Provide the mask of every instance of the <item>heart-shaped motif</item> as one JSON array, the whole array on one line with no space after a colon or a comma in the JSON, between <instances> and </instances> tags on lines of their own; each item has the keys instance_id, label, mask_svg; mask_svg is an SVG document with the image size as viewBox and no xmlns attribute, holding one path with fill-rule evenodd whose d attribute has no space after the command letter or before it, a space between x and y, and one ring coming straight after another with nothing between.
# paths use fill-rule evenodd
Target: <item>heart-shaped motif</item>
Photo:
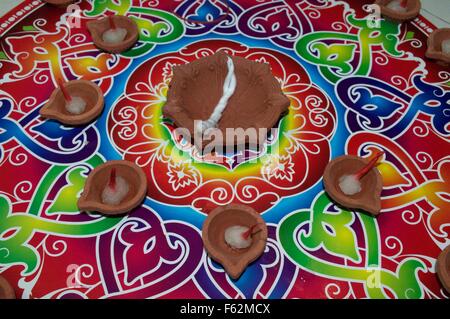
<instances>
[{"instance_id":1,"label":"heart-shaped motif","mask_svg":"<svg viewBox=\"0 0 450 319\"><path fill-rule=\"evenodd\" d=\"M163 221L156 213L145 206L142 206L131 213L116 231L102 235L99 240L100 271L107 287L106 296L112 298L156 298L167 294L188 282L195 273L204 255L203 248L199 231L192 226L179 221Z\"/></svg>"}]
</instances>

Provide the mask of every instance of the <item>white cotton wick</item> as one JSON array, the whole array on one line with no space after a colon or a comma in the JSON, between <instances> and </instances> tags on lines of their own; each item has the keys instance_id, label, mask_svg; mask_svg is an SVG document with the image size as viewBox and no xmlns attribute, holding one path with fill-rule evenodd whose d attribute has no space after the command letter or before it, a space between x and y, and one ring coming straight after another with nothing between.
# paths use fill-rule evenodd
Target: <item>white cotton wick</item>
<instances>
[{"instance_id":1,"label":"white cotton wick","mask_svg":"<svg viewBox=\"0 0 450 319\"><path fill-rule=\"evenodd\" d=\"M407 7L403 7L400 0L392 0L394 1L390 1L387 5L387 9L388 8L394 11L401 12L405 12L407 11Z\"/></svg>"},{"instance_id":2,"label":"white cotton wick","mask_svg":"<svg viewBox=\"0 0 450 319\"><path fill-rule=\"evenodd\" d=\"M347 195L353 195L360 192L361 190L361 184L359 180L356 176L357 175L344 175L340 177L339 181L339 185L342 192Z\"/></svg>"},{"instance_id":3,"label":"white cotton wick","mask_svg":"<svg viewBox=\"0 0 450 319\"><path fill-rule=\"evenodd\" d=\"M78 115L84 112L86 108L86 101L80 97L76 96L72 96L70 101L66 101L66 105L65 106L67 111L72 114Z\"/></svg>"},{"instance_id":4,"label":"white cotton wick","mask_svg":"<svg viewBox=\"0 0 450 319\"><path fill-rule=\"evenodd\" d=\"M113 29L109 29L103 33L102 37L103 41L109 44L117 44L123 41L125 38L127 34L127 30L123 28L117 28Z\"/></svg>"},{"instance_id":5,"label":"white cotton wick","mask_svg":"<svg viewBox=\"0 0 450 319\"><path fill-rule=\"evenodd\" d=\"M442 52L445 54L449 54L450 56L450 39L445 39L447 40L442 41L441 47L442 45Z\"/></svg>"},{"instance_id":6,"label":"white cotton wick","mask_svg":"<svg viewBox=\"0 0 450 319\"><path fill-rule=\"evenodd\" d=\"M244 226L231 226L226 229L224 235L226 243L231 247L237 249L242 249L246 248L250 246L252 242L252 239L250 235L246 240L243 236L244 233L249 230L249 228Z\"/></svg>"},{"instance_id":7,"label":"white cotton wick","mask_svg":"<svg viewBox=\"0 0 450 319\"><path fill-rule=\"evenodd\" d=\"M117 175L114 189L113 187L111 187L108 183L102 193L102 202L105 204L112 205L116 205L120 203L125 197L128 193L129 189L129 185L125 179Z\"/></svg>"},{"instance_id":8,"label":"white cotton wick","mask_svg":"<svg viewBox=\"0 0 450 319\"><path fill-rule=\"evenodd\" d=\"M204 121L199 121L196 128L197 133L201 134L202 136L203 132L210 128L216 127L218 123L222 116L222 114L226 107L229 99L234 93L236 88L237 82L236 77L234 71L234 64L232 59L228 56L227 62L228 72L225 79L223 87L223 94L221 98L215 107L213 111L208 120Z\"/></svg>"}]
</instances>

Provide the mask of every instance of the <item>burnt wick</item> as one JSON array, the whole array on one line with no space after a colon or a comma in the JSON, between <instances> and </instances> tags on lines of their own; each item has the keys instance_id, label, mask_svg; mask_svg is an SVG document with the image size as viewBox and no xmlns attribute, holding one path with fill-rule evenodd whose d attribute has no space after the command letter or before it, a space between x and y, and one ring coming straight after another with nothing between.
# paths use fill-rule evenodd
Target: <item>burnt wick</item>
<instances>
[{"instance_id":1,"label":"burnt wick","mask_svg":"<svg viewBox=\"0 0 450 319\"><path fill-rule=\"evenodd\" d=\"M251 236L249 235L253 235L262 230L260 230L260 229L255 232L252 231L260 224L255 224L251 226L248 230L243 233L242 232L242 237L246 240Z\"/></svg>"},{"instance_id":2,"label":"burnt wick","mask_svg":"<svg viewBox=\"0 0 450 319\"><path fill-rule=\"evenodd\" d=\"M344 175L339 178L339 186L342 192L347 195L353 195L359 193L362 189L360 180L376 165L379 158L381 156L385 153L383 152L378 152L364 167L354 174Z\"/></svg>"},{"instance_id":3,"label":"burnt wick","mask_svg":"<svg viewBox=\"0 0 450 319\"><path fill-rule=\"evenodd\" d=\"M112 15L109 16L109 21L110 27L112 30L116 30L117 28L116 23L115 25L114 19Z\"/></svg>"},{"instance_id":4,"label":"burnt wick","mask_svg":"<svg viewBox=\"0 0 450 319\"><path fill-rule=\"evenodd\" d=\"M116 168L112 168L111 170L109 182L108 186L113 190L115 191L116 189Z\"/></svg>"}]
</instances>

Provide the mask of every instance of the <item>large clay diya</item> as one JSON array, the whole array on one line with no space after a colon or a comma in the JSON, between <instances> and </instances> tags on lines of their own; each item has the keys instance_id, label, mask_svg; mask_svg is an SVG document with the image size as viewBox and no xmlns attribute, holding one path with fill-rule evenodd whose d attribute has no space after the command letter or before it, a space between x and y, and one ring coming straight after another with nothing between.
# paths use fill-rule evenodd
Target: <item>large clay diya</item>
<instances>
[{"instance_id":1,"label":"large clay diya","mask_svg":"<svg viewBox=\"0 0 450 319\"><path fill-rule=\"evenodd\" d=\"M75 2L75 0L43 0L44 2L57 6L63 7Z\"/></svg>"},{"instance_id":2,"label":"large clay diya","mask_svg":"<svg viewBox=\"0 0 450 319\"><path fill-rule=\"evenodd\" d=\"M107 215L118 215L126 213L140 205L146 196L147 188L147 181L146 176L142 169L135 164L131 162L123 160L113 160L100 165L90 172L86 181L84 189L78 201L78 208L82 211L95 211Z\"/></svg>"},{"instance_id":3,"label":"large clay diya","mask_svg":"<svg viewBox=\"0 0 450 319\"><path fill-rule=\"evenodd\" d=\"M128 17L120 15L115 15L107 17L94 21L87 22L87 27L92 37L94 44L101 50L111 53L120 53L128 50L138 41L139 35L139 31L137 23L132 19Z\"/></svg>"},{"instance_id":4,"label":"large clay diya","mask_svg":"<svg viewBox=\"0 0 450 319\"><path fill-rule=\"evenodd\" d=\"M428 48L425 55L429 58L439 60L445 63L450 64L450 28L440 28L442 29L437 29L433 31L430 35L428 39Z\"/></svg>"},{"instance_id":5,"label":"large clay diya","mask_svg":"<svg viewBox=\"0 0 450 319\"><path fill-rule=\"evenodd\" d=\"M374 166L378 158L383 153L380 153L369 161L360 157L347 155L339 157L329 162L326 167L323 176L324 187L329 196L336 202L342 206L351 209L361 209L373 215L378 215L381 208L381 202L380 197L382 189L382 178L380 172Z\"/></svg>"},{"instance_id":6,"label":"large clay diya","mask_svg":"<svg viewBox=\"0 0 450 319\"><path fill-rule=\"evenodd\" d=\"M437 259L436 266L436 271L439 279L442 285L449 294L450 292L450 245L444 249L439 255Z\"/></svg>"},{"instance_id":7,"label":"large clay diya","mask_svg":"<svg viewBox=\"0 0 450 319\"><path fill-rule=\"evenodd\" d=\"M254 145L259 147L266 139L268 135L263 132L269 132L271 128L275 126L283 114L287 113L290 101L283 93L280 85L272 73L269 64L256 62L238 56L230 56L222 50L212 55L201 58L185 65L174 66L173 76L169 86L166 103L163 107L163 115L173 121L177 127L187 129L196 146L202 150L207 145L214 145L216 141L218 146ZM227 128L234 129L241 128L245 130L252 128L257 129L251 131L259 133L251 137L246 134L234 134L233 129L227 132ZM223 138L218 143L214 136L218 132ZM198 141L197 136L202 136L201 142Z\"/></svg>"},{"instance_id":8,"label":"large clay diya","mask_svg":"<svg viewBox=\"0 0 450 319\"><path fill-rule=\"evenodd\" d=\"M420 0L376 0L375 3L380 6L381 14L388 19L400 22L411 20L418 16L420 12L421 8L421 4Z\"/></svg>"},{"instance_id":9,"label":"large clay diya","mask_svg":"<svg viewBox=\"0 0 450 319\"><path fill-rule=\"evenodd\" d=\"M103 93L99 87L93 82L85 80L75 80L64 84L60 82L60 87L55 90L50 97L49 101L41 108L40 112L41 116L56 120L67 125L82 125L90 122L100 115L104 107L104 100Z\"/></svg>"},{"instance_id":10,"label":"large clay diya","mask_svg":"<svg viewBox=\"0 0 450 319\"><path fill-rule=\"evenodd\" d=\"M261 255L264 251L266 244L268 234L267 227L264 221L257 212L248 206L235 204L230 204L215 209L209 214L203 225L202 235L204 246L211 258L222 265L231 278L238 279L247 266Z\"/></svg>"},{"instance_id":11,"label":"large clay diya","mask_svg":"<svg viewBox=\"0 0 450 319\"><path fill-rule=\"evenodd\" d=\"M13 287L10 284L4 277L0 276L0 299L15 299L16 297Z\"/></svg>"}]
</instances>

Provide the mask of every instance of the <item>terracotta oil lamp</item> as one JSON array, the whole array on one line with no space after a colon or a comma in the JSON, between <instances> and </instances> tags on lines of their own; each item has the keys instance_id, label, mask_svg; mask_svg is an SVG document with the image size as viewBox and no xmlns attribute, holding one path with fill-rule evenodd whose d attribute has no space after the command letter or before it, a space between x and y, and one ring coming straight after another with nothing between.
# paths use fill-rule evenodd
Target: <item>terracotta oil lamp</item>
<instances>
[{"instance_id":1,"label":"terracotta oil lamp","mask_svg":"<svg viewBox=\"0 0 450 319\"><path fill-rule=\"evenodd\" d=\"M351 209L361 209L373 215L378 215L381 208L381 204L382 178L380 172L375 167L376 161L383 153L381 152L370 161L366 159L355 156L343 155L329 162L325 169L323 177L323 181L325 189L329 196L336 202L342 206ZM360 190L348 191L343 183L347 176L350 180L355 177Z\"/></svg>"},{"instance_id":2,"label":"terracotta oil lamp","mask_svg":"<svg viewBox=\"0 0 450 319\"><path fill-rule=\"evenodd\" d=\"M86 124L92 121L100 115L104 107L104 98L103 93L99 87L93 82L85 80L75 80L65 83L60 83L60 87L54 90L48 102L40 109L40 115L46 118L53 119L67 125L73 125L73 126ZM72 113L68 111L68 104L77 99L84 101L85 105L82 112Z\"/></svg>"},{"instance_id":3,"label":"terracotta oil lamp","mask_svg":"<svg viewBox=\"0 0 450 319\"><path fill-rule=\"evenodd\" d=\"M420 14L421 4L420 0L376 0L375 4L379 5L381 10L381 14L385 17L398 22L402 22L414 19L416 17Z\"/></svg>"},{"instance_id":4,"label":"terracotta oil lamp","mask_svg":"<svg viewBox=\"0 0 450 319\"><path fill-rule=\"evenodd\" d=\"M69 5L70 4L75 2L75 0L42 0L45 2L49 4L51 4L60 7L64 7Z\"/></svg>"},{"instance_id":5,"label":"terracotta oil lamp","mask_svg":"<svg viewBox=\"0 0 450 319\"><path fill-rule=\"evenodd\" d=\"M94 44L101 50L111 53L121 53L131 48L138 41L139 35L139 31L137 23L132 19L126 16L118 15L105 17L95 21L91 21L87 23L87 27L92 37ZM124 31L121 38L120 35L114 36L114 32L120 33ZM106 37L104 36L112 33L112 36Z\"/></svg>"},{"instance_id":6,"label":"terracotta oil lamp","mask_svg":"<svg viewBox=\"0 0 450 319\"><path fill-rule=\"evenodd\" d=\"M15 291L11 285L4 277L0 276L0 299L16 299Z\"/></svg>"},{"instance_id":7,"label":"terracotta oil lamp","mask_svg":"<svg viewBox=\"0 0 450 319\"><path fill-rule=\"evenodd\" d=\"M425 55L429 58L439 60L447 64L450 64L450 28L440 28L442 29L437 29L431 33L428 39L428 48Z\"/></svg>"},{"instance_id":8,"label":"terracotta oil lamp","mask_svg":"<svg viewBox=\"0 0 450 319\"><path fill-rule=\"evenodd\" d=\"M449 245L440 253L437 259L436 266L436 271L439 279L442 285L449 294L450 294L450 245Z\"/></svg>"},{"instance_id":9,"label":"terracotta oil lamp","mask_svg":"<svg viewBox=\"0 0 450 319\"><path fill-rule=\"evenodd\" d=\"M105 163L97 167L90 172L86 181L84 189L78 201L78 208L82 211L95 211L105 215L117 215L124 214L128 212L141 204L146 195L147 189L147 181L146 176L142 169L134 163L123 160L113 160ZM110 201L106 201L105 192L106 188L111 188L112 196L114 196L114 191L117 191L117 196L123 196L118 201L114 202ZM125 185L126 189L122 192L120 181Z\"/></svg>"},{"instance_id":10,"label":"terracotta oil lamp","mask_svg":"<svg viewBox=\"0 0 450 319\"><path fill-rule=\"evenodd\" d=\"M264 251L266 244L268 234L267 227L264 221L258 213L248 206L235 204L230 204L215 209L210 213L203 224L202 235L204 246L210 257L214 260L222 265L231 278L235 280L239 278L247 266L258 258ZM241 227L245 230L238 235L249 241L248 247L243 248L232 247L227 241L226 235L232 227Z\"/></svg>"},{"instance_id":11,"label":"terracotta oil lamp","mask_svg":"<svg viewBox=\"0 0 450 319\"><path fill-rule=\"evenodd\" d=\"M250 145L258 146L265 142L267 135L255 136L251 141L247 133L240 136L227 136L227 128L241 128L245 130L249 128L255 128L256 132L267 131L276 125L281 117L288 112L290 101L283 93L280 85L272 73L269 64L252 61L241 57L231 56L221 50L214 54L194 61L187 64L174 67L173 74L167 95L167 101L163 108L163 115L172 120L177 127L187 129L195 145L202 151L206 145L215 144L211 134L216 131L220 131L223 140L217 142L221 147L241 145ZM199 121L206 125L208 130L199 130L197 125ZM203 136L202 142L198 142L197 135Z\"/></svg>"}]
</instances>

